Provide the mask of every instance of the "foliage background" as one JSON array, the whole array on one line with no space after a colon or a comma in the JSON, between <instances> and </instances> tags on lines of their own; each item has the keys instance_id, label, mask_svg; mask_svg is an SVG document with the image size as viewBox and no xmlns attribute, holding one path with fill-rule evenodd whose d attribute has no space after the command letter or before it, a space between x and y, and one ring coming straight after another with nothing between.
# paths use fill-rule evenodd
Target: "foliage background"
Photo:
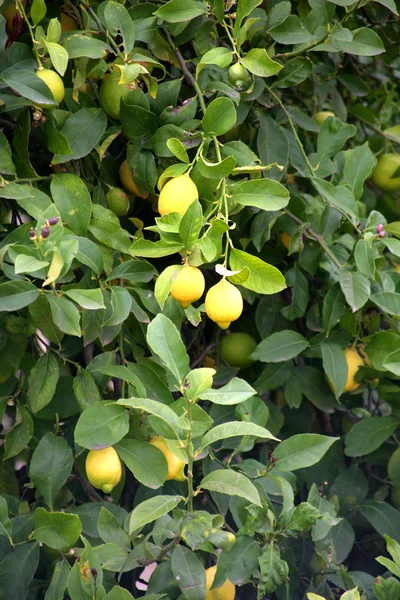
<instances>
[{"instance_id":1,"label":"foliage background","mask_svg":"<svg viewBox=\"0 0 400 600\"><path fill-rule=\"evenodd\" d=\"M8 600L35 599L132 598L205 600L205 569L218 560L217 583L228 577L237 585L237 598L336 598L399 599L400 575L400 488L399 409L400 303L398 193L382 193L370 180L379 155L398 150L399 60L400 26L394 0L211 1L173 0L166 2L51 2L32 0L8 26L0 16L0 170L1 174L0 401L3 428L0 473L0 595ZM258 343L251 368L238 370L223 363L217 345L222 333L206 316L201 301L184 311L168 294L180 260L179 253L204 272L208 289L225 273L243 294L246 310L230 330L252 332ZM87 483L83 460L88 449L114 444L125 466L123 479L109 498ZM201 196L184 215L156 216L157 193L166 179L189 170ZM131 214L119 219L106 207L107 186L120 186L118 168L126 157L142 197L131 198ZM120 120L109 118L98 100L102 78L114 66L134 89L121 101ZM161 452L145 443L156 432L189 463L187 483L166 482L166 462ZM48 87L34 74L39 62L58 71L65 82L65 99L58 107ZM360 386L354 394L342 394L348 374L344 351L351 344L366 360L357 375ZM239 59L251 75L241 90L228 78L229 65ZM145 564L159 562L145 594L134 585ZM222 550L209 531L235 531L238 540L230 550ZM321 109L336 114L319 126L311 117ZM66 14L74 20L73 32L61 25ZM290 236L289 252L281 242L282 231Z\"/></svg>"}]
</instances>

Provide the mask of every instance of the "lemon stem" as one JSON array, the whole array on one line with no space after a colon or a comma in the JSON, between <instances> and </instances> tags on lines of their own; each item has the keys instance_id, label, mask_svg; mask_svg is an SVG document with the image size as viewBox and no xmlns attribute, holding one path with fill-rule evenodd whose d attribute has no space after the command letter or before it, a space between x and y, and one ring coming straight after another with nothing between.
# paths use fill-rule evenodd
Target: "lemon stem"
<instances>
[{"instance_id":1,"label":"lemon stem","mask_svg":"<svg viewBox=\"0 0 400 600\"><path fill-rule=\"evenodd\" d=\"M191 402L187 394L184 383L181 388L181 392L185 400L186 412L186 416L189 422L189 427L186 444L185 448L188 460L187 480L188 494L187 501L188 509L191 513L193 510L193 500L194 496L193 481L193 466L192 437L192 426L193 424L191 414Z\"/></svg>"},{"instance_id":2,"label":"lemon stem","mask_svg":"<svg viewBox=\"0 0 400 600\"><path fill-rule=\"evenodd\" d=\"M39 69L43 69L40 55L36 46L38 42L36 42L34 34L34 27L30 23L21 0L16 0L16 5L19 11L22 15L26 24L27 24L32 41L32 48L39 66Z\"/></svg>"},{"instance_id":3,"label":"lemon stem","mask_svg":"<svg viewBox=\"0 0 400 600\"><path fill-rule=\"evenodd\" d=\"M237 49L236 43L229 30L230 26L224 21L221 23L224 29L231 44L233 49L233 53L237 56L239 62L240 60L240 55Z\"/></svg>"}]
</instances>

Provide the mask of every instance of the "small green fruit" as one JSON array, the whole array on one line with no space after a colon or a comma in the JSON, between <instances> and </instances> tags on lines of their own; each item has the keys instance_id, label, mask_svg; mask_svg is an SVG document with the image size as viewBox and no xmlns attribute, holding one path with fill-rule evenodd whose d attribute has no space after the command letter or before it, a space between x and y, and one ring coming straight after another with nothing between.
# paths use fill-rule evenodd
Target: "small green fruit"
<instances>
[{"instance_id":1,"label":"small green fruit","mask_svg":"<svg viewBox=\"0 0 400 600\"><path fill-rule=\"evenodd\" d=\"M400 486L397 485L392 488L391 497L392 505L399 509L400 509Z\"/></svg>"},{"instance_id":2,"label":"small green fruit","mask_svg":"<svg viewBox=\"0 0 400 600\"><path fill-rule=\"evenodd\" d=\"M121 188L111 187L105 196L108 208L117 216L120 217L127 215L129 211L130 206L130 202L128 196Z\"/></svg>"},{"instance_id":3,"label":"small green fruit","mask_svg":"<svg viewBox=\"0 0 400 600\"><path fill-rule=\"evenodd\" d=\"M247 69L240 63L235 63L229 68L228 73L228 79L231 84L240 90L241 89L247 89L251 81L251 76Z\"/></svg>"},{"instance_id":4,"label":"small green fruit","mask_svg":"<svg viewBox=\"0 0 400 600\"><path fill-rule=\"evenodd\" d=\"M313 118L316 123L321 126L325 121L327 118L336 116L334 112L328 111L320 111L315 114Z\"/></svg>"},{"instance_id":5,"label":"small green fruit","mask_svg":"<svg viewBox=\"0 0 400 600\"><path fill-rule=\"evenodd\" d=\"M400 189L400 154L396 153L388 153L380 156L374 172L371 179L378 188L384 191L396 191Z\"/></svg>"},{"instance_id":6,"label":"small green fruit","mask_svg":"<svg viewBox=\"0 0 400 600\"><path fill-rule=\"evenodd\" d=\"M224 336L219 343L219 349L224 360L230 365L236 367L249 367L254 361L250 358L250 356L257 346L255 339L247 333L232 333Z\"/></svg>"}]
</instances>

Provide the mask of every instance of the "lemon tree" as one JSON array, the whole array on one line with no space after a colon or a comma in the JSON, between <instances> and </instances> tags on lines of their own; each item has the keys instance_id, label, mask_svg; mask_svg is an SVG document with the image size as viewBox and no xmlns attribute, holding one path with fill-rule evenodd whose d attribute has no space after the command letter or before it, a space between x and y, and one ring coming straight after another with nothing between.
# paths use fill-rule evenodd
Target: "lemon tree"
<instances>
[{"instance_id":1,"label":"lemon tree","mask_svg":"<svg viewBox=\"0 0 400 600\"><path fill-rule=\"evenodd\" d=\"M240 0L92 1L4 0L0 7L0 415L0 597L10 600L75 600L147 598L151 600L361 600L393 600L400 596L399 535L400 222L399 7L397 0Z\"/></svg>"}]
</instances>

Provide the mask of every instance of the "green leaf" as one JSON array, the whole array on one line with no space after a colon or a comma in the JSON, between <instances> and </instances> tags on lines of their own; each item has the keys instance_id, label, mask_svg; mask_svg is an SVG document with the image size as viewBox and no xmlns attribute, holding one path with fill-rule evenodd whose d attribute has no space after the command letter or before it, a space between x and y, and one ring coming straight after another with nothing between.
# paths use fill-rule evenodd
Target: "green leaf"
<instances>
[{"instance_id":1,"label":"green leaf","mask_svg":"<svg viewBox=\"0 0 400 600\"><path fill-rule=\"evenodd\" d=\"M237 117L235 108L231 99L220 97L213 100L208 106L202 121L205 135L214 135L219 136L224 134L234 127Z\"/></svg>"},{"instance_id":2,"label":"green leaf","mask_svg":"<svg viewBox=\"0 0 400 600\"><path fill-rule=\"evenodd\" d=\"M268 430L253 423L238 421L229 421L231 422L218 425L214 427L204 435L199 452L200 452L208 446L220 440L238 436L246 436L248 435L258 437L264 439L272 439L277 440L277 438L271 434Z\"/></svg>"},{"instance_id":3,"label":"green leaf","mask_svg":"<svg viewBox=\"0 0 400 600\"><path fill-rule=\"evenodd\" d=\"M105 54L107 52L113 53L112 48L102 40L91 37L81 34L74 34L67 36L63 43L63 46L67 51L70 58L78 58L85 57L95 59L103 59Z\"/></svg>"},{"instance_id":4,"label":"green leaf","mask_svg":"<svg viewBox=\"0 0 400 600\"><path fill-rule=\"evenodd\" d=\"M36 300L39 294L38 288L28 281L19 280L17 281L11 281L0 284L0 312L5 311L9 312L19 310L32 303Z\"/></svg>"},{"instance_id":5,"label":"green leaf","mask_svg":"<svg viewBox=\"0 0 400 600\"><path fill-rule=\"evenodd\" d=\"M332 383L334 394L337 399L342 393L347 381L348 373L348 368L345 354L340 346L328 340L321 345L321 349L323 361L324 370L328 378Z\"/></svg>"},{"instance_id":6,"label":"green leaf","mask_svg":"<svg viewBox=\"0 0 400 600\"><path fill-rule=\"evenodd\" d=\"M324 327L328 332L335 326L347 309L347 305L342 290L337 282L333 287L329 289L324 299L322 314Z\"/></svg>"},{"instance_id":7,"label":"green leaf","mask_svg":"<svg viewBox=\"0 0 400 600\"><path fill-rule=\"evenodd\" d=\"M265 594L270 594L276 590L276 588L283 584L288 580L289 572L289 567L286 561L281 559L279 547L273 542L271 542L263 548L262 554L259 558L259 562L261 574L258 590L258 600L262 600Z\"/></svg>"},{"instance_id":8,"label":"green leaf","mask_svg":"<svg viewBox=\"0 0 400 600\"><path fill-rule=\"evenodd\" d=\"M233 196L233 201L245 206L252 206L263 210L272 211L279 210L287 206L290 196L288 190L278 182L266 178L247 181L241 183L234 189Z\"/></svg>"},{"instance_id":9,"label":"green leaf","mask_svg":"<svg viewBox=\"0 0 400 600\"><path fill-rule=\"evenodd\" d=\"M176 327L168 318L161 314L158 314L148 327L147 334L147 340L150 347L155 354L160 357L169 370L170 370L178 384L181 386L185 377L189 371L189 358L180 335Z\"/></svg>"},{"instance_id":10,"label":"green leaf","mask_svg":"<svg viewBox=\"0 0 400 600\"><path fill-rule=\"evenodd\" d=\"M200 488L233 496L238 496L243 498L256 505L261 506L260 498L257 489L246 476L238 472L228 469L216 469L204 477L201 481L199 485Z\"/></svg>"},{"instance_id":11,"label":"green leaf","mask_svg":"<svg viewBox=\"0 0 400 600\"><path fill-rule=\"evenodd\" d=\"M76 159L82 158L91 152L101 139L107 127L107 117L104 111L98 108L82 108L75 113L70 115L65 124L61 130L61 134L67 139L71 149L71 154L60 154L56 153L52 161L54 165Z\"/></svg>"},{"instance_id":12,"label":"green leaf","mask_svg":"<svg viewBox=\"0 0 400 600\"><path fill-rule=\"evenodd\" d=\"M154 521L165 515L175 508L183 499L183 497L176 495L174 496L162 495L142 501L129 515L129 536L134 532L139 532L145 525Z\"/></svg>"},{"instance_id":13,"label":"green leaf","mask_svg":"<svg viewBox=\"0 0 400 600\"><path fill-rule=\"evenodd\" d=\"M37 490L43 497L45 501L52 510L53 503L58 492L67 480L71 472L73 465L73 457L72 450L65 439L48 432L41 439L32 456L30 467L30 476Z\"/></svg>"},{"instance_id":14,"label":"green leaf","mask_svg":"<svg viewBox=\"0 0 400 600\"><path fill-rule=\"evenodd\" d=\"M277 42L281 44L291 44L289 45L307 43L314 41L314 36L305 27L302 21L295 15L290 15L282 22L268 31L269 35Z\"/></svg>"},{"instance_id":15,"label":"green leaf","mask_svg":"<svg viewBox=\"0 0 400 600\"><path fill-rule=\"evenodd\" d=\"M393 417L367 417L358 422L354 425L346 436L346 440L345 455L352 457L364 456L369 454L381 446L395 431L398 425L397 419Z\"/></svg>"},{"instance_id":16,"label":"green leaf","mask_svg":"<svg viewBox=\"0 0 400 600\"><path fill-rule=\"evenodd\" d=\"M32 256L23 254L19 254L15 260L14 266L16 274L25 273L31 274L36 272L48 266L50 262L39 260Z\"/></svg>"},{"instance_id":17,"label":"green leaf","mask_svg":"<svg viewBox=\"0 0 400 600\"><path fill-rule=\"evenodd\" d=\"M382 310L392 315L396 316L400 316L400 294L393 292L378 292L370 296L370 300L375 304Z\"/></svg>"},{"instance_id":18,"label":"green leaf","mask_svg":"<svg viewBox=\"0 0 400 600\"><path fill-rule=\"evenodd\" d=\"M12 67L2 72L1 79L5 82L7 86L14 90L24 98L32 102L33 104L45 107L53 107L57 104L47 84L31 71L23 69L13 69Z\"/></svg>"},{"instance_id":19,"label":"green leaf","mask_svg":"<svg viewBox=\"0 0 400 600\"><path fill-rule=\"evenodd\" d=\"M206 4L202 2L193 0L171 0L154 12L155 16L160 18L169 23L177 23L189 21L207 12Z\"/></svg>"},{"instance_id":20,"label":"green leaf","mask_svg":"<svg viewBox=\"0 0 400 600\"><path fill-rule=\"evenodd\" d=\"M307 341L305 339L302 335L294 331L289 330L285 330L273 334L262 341L251 355L254 359L264 362L279 362L286 361L297 356L308 347Z\"/></svg>"},{"instance_id":21,"label":"green leaf","mask_svg":"<svg viewBox=\"0 0 400 600\"><path fill-rule=\"evenodd\" d=\"M73 300L83 308L90 310L98 310L106 308L104 304L103 296L101 291L98 287L98 289L84 290L86 289L78 289L66 290L65 295Z\"/></svg>"},{"instance_id":22,"label":"green leaf","mask_svg":"<svg viewBox=\"0 0 400 600\"><path fill-rule=\"evenodd\" d=\"M179 139L175 138L171 138L167 140L167 146L173 155L181 161L181 162L189 164L190 160L186 150L182 143Z\"/></svg>"},{"instance_id":23,"label":"green leaf","mask_svg":"<svg viewBox=\"0 0 400 600\"><path fill-rule=\"evenodd\" d=\"M206 593L206 577L203 565L199 558L188 548L180 545L175 547L172 555L171 566L172 571L176 579L184 597L188 600L203 600Z\"/></svg>"},{"instance_id":24,"label":"green leaf","mask_svg":"<svg viewBox=\"0 0 400 600\"><path fill-rule=\"evenodd\" d=\"M233 377L225 386L215 389L208 389L203 391L199 394L199 398L203 400L208 400L219 405L235 405L244 402L256 394L256 392L245 380L235 377ZM190 375L193 371L189 374L188 379Z\"/></svg>"},{"instance_id":25,"label":"green leaf","mask_svg":"<svg viewBox=\"0 0 400 600\"><path fill-rule=\"evenodd\" d=\"M17 455L26 448L32 437L34 428L33 420L28 410L23 405L17 406L17 407L15 424L11 430L7 432L4 442L4 452L3 461Z\"/></svg>"},{"instance_id":26,"label":"green leaf","mask_svg":"<svg viewBox=\"0 0 400 600\"><path fill-rule=\"evenodd\" d=\"M63 297L52 294L47 294L46 297L49 303L54 324L63 332L72 336L81 337L80 318L80 313L76 306L71 302Z\"/></svg>"},{"instance_id":27,"label":"green leaf","mask_svg":"<svg viewBox=\"0 0 400 600\"><path fill-rule=\"evenodd\" d=\"M63 600L66 588L67 588L67 582L70 570L68 564L62 560L58 560L55 564L52 576L50 582L49 587L47 588L44 600Z\"/></svg>"},{"instance_id":28,"label":"green leaf","mask_svg":"<svg viewBox=\"0 0 400 600\"><path fill-rule=\"evenodd\" d=\"M271 59L267 52L264 48L252 48L244 57L241 61L241 64L248 69L251 73L260 77L270 77L278 73L283 67L281 64Z\"/></svg>"},{"instance_id":29,"label":"green leaf","mask_svg":"<svg viewBox=\"0 0 400 600\"><path fill-rule=\"evenodd\" d=\"M89 192L84 181L75 175L66 173L62 174L52 174L50 190L55 204L62 218L75 233L80 236L86 236L91 216L91 201Z\"/></svg>"},{"instance_id":30,"label":"green leaf","mask_svg":"<svg viewBox=\"0 0 400 600\"><path fill-rule=\"evenodd\" d=\"M12 531L12 523L8 515L8 505L6 499L2 496L0 496L0 536L4 536L10 538Z\"/></svg>"},{"instance_id":31,"label":"green leaf","mask_svg":"<svg viewBox=\"0 0 400 600\"><path fill-rule=\"evenodd\" d=\"M204 220L202 207L199 201L196 200L191 203L182 218L179 225L179 235L187 251L191 250L197 240L203 225Z\"/></svg>"},{"instance_id":32,"label":"green leaf","mask_svg":"<svg viewBox=\"0 0 400 600\"><path fill-rule=\"evenodd\" d=\"M155 289L154 291L155 297L161 309L163 309L168 297L169 297L170 291L177 273L182 269L182 265L170 265L164 269L157 279L155 285Z\"/></svg>"},{"instance_id":33,"label":"green leaf","mask_svg":"<svg viewBox=\"0 0 400 600\"><path fill-rule=\"evenodd\" d=\"M38 567L40 552L39 544L36 542L25 543L16 547L14 551L6 554L0 563L0 589L5 600L20 600L23 598L27 598L29 586ZM18 577L15 576L18 572Z\"/></svg>"},{"instance_id":34,"label":"green leaf","mask_svg":"<svg viewBox=\"0 0 400 600\"><path fill-rule=\"evenodd\" d=\"M81 533L82 527L79 517L73 514L68 514L61 512L49 512L40 507L35 510L35 527L34 534L37 541L42 543L51 548L58 550L67 550L74 545Z\"/></svg>"},{"instance_id":35,"label":"green leaf","mask_svg":"<svg viewBox=\"0 0 400 600\"><path fill-rule=\"evenodd\" d=\"M59 366L56 357L50 351L40 357L30 372L28 380L28 388L27 395L29 404L32 412L36 413L50 403L54 395L59 377Z\"/></svg>"},{"instance_id":36,"label":"green leaf","mask_svg":"<svg viewBox=\"0 0 400 600\"><path fill-rule=\"evenodd\" d=\"M236 160L233 156L229 156L225 158L220 162L216 163L212 163L203 156L201 156L197 164L198 171L200 175L208 179L217 180L228 177L232 173L236 166Z\"/></svg>"},{"instance_id":37,"label":"green leaf","mask_svg":"<svg viewBox=\"0 0 400 600\"><path fill-rule=\"evenodd\" d=\"M124 51L127 56L133 49L135 41L135 29L134 24L128 11L122 4L110 0L106 5L104 11L104 17L107 29L111 34L112 36L121 35L123 41Z\"/></svg>"},{"instance_id":38,"label":"green leaf","mask_svg":"<svg viewBox=\"0 0 400 600\"><path fill-rule=\"evenodd\" d=\"M258 558L261 552L260 547L254 539L245 535L238 535L235 543L230 551L222 551L218 558L218 566L214 581L214 586L221 586L227 578L235 585L242 585L248 581L249 575L254 572L258 564Z\"/></svg>"},{"instance_id":39,"label":"green leaf","mask_svg":"<svg viewBox=\"0 0 400 600\"><path fill-rule=\"evenodd\" d=\"M275 466L276 470L281 471L292 471L311 466L319 462L334 442L340 438L329 437L317 434L297 434L279 444L275 450L273 455L276 461Z\"/></svg>"},{"instance_id":40,"label":"green leaf","mask_svg":"<svg viewBox=\"0 0 400 600\"><path fill-rule=\"evenodd\" d=\"M275 267L265 262L256 256L235 248L230 251L229 260L230 268L235 271L244 271L247 277L244 281L241 274L234 275L227 278L233 283L241 285L245 288L261 294L274 294L279 292L286 288L286 283L283 274Z\"/></svg>"},{"instance_id":41,"label":"green leaf","mask_svg":"<svg viewBox=\"0 0 400 600\"><path fill-rule=\"evenodd\" d=\"M128 251L132 257L158 258L175 254L183 250L184 246L175 242L173 243L168 243L162 240L155 242L141 238L135 241L130 247Z\"/></svg>"},{"instance_id":42,"label":"green leaf","mask_svg":"<svg viewBox=\"0 0 400 600\"><path fill-rule=\"evenodd\" d=\"M79 366L73 384L73 390L77 401L82 411L94 404L101 401L101 395L96 383L91 373L86 369Z\"/></svg>"},{"instance_id":43,"label":"green leaf","mask_svg":"<svg viewBox=\"0 0 400 600\"><path fill-rule=\"evenodd\" d=\"M280 88L294 87L309 77L312 72L312 62L307 58L301 57L297 57L287 61L282 69L279 73L275 85Z\"/></svg>"},{"instance_id":44,"label":"green leaf","mask_svg":"<svg viewBox=\"0 0 400 600\"><path fill-rule=\"evenodd\" d=\"M196 77L197 79L202 69L204 69L206 65L216 65L222 69L227 67L231 64L232 60L232 51L227 48L220 47L216 47L211 49L202 56L197 66L196 73Z\"/></svg>"},{"instance_id":45,"label":"green leaf","mask_svg":"<svg viewBox=\"0 0 400 600\"><path fill-rule=\"evenodd\" d=\"M395 485L400 485L400 448L397 448L393 453L390 458L388 464L388 475Z\"/></svg>"},{"instance_id":46,"label":"green leaf","mask_svg":"<svg viewBox=\"0 0 400 600\"><path fill-rule=\"evenodd\" d=\"M344 170L344 178L349 186L357 201L361 198L363 192L365 180L371 176L376 164L376 159L369 147L367 142L364 144L350 151L350 155L346 159Z\"/></svg>"},{"instance_id":47,"label":"green leaf","mask_svg":"<svg viewBox=\"0 0 400 600\"><path fill-rule=\"evenodd\" d=\"M340 270L339 275L339 282L343 293L349 306L350 306L353 312L355 312L362 308L369 298L370 292L370 284L367 278L359 272L352 272L344 270Z\"/></svg>"},{"instance_id":48,"label":"green leaf","mask_svg":"<svg viewBox=\"0 0 400 600\"><path fill-rule=\"evenodd\" d=\"M326 157L331 157L337 154L341 149L348 139L354 136L356 132L356 126L342 123L341 120L335 117L330 117L323 122L319 133L317 143L317 153L318 159L321 163Z\"/></svg>"},{"instance_id":49,"label":"green leaf","mask_svg":"<svg viewBox=\"0 0 400 600\"><path fill-rule=\"evenodd\" d=\"M52 64L57 72L62 76L65 74L66 69L68 65L68 58L69 60L68 52L61 46L59 44L46 41L45 44L49 54Z\"/></svg>"},{"instance_id":50,"label":"green leaf","mask_svg":"<svg viewBox=\"0 0 400 600\"><path fill-rule=\"evenodd\" d=\"M372 29L368 27L362 27L352 31L352 41L336 42L335 40L335 45L339 50L358 56L375 56L383 53L385 49L382 41L378 34Z\"/></svg>"},{"instance_id":51,"label":"green leaf","mask_svg":"<svg viewBox=\"0 0 400 600\"><path fill-rule=\"evenodd\" d=\"M97 523L97 528L99 536L105 543L113 543L125 549L130 549L131 545L130 539L126 532L122 529L116 516L109 511L103 506L100 511Z\"/></svg>"},{"instance_id":52,"label":"green leaf","mask_svg":"<svg viewBox=\"0 0 400 600\"><path fill-rule=\"evenodd\" d=\"M370 278L375 278L375 260L379 257L379 253L374 245L372 245L372 240L364 239L360 239L356 244L354 254L357 268L365 277Z\"/></svg>"},{"instance_id":53,"label":"green leaf","mask_svg":"<svg viewBox=\"0 0 400 600\"><path fill-rule=\"evenodd\" d=\"M157 401L145 398L136 398L132 397L130 398L117 400L119 401L115 404L142 410L147 412L161 420L167 425L166 433L165 437L174 439L181 432L182 424L175 412L168 406Z\"/></svg>"},{"instance_id":54,"label":"green leaf","mask_svg":"<svg viewBox=\"0 0 400 600\"><path fill-rule=\"evenodd\" d=\"M293 385L298 389L320 410L324 412L330 413L334 412L335 400L322 371L311 366L306 365L295 367L293 371Z\"/></svg>"},{"instance_id":55,"label":"green leaf","mask_svg":"<svg viewBox=\"0 0 400 600\"><path fill-rule=\"evenodd\" d=\"M116 404L106 404L103 402L98 402L85 409L79 418L75 430L75 442L84 448L93 449L100 449L117 443L126 435L129 429L129 417L128 413L123 407Z\"/></svg>"},{"instance_id":56,"label":"green leaf","mask_svg":"<svg viewBox=\"0 0 400 600\"><path fill-rule=\"evenodd\" d=\"M400 512L387 503L374 500L367 500L358 507L361 513L370 523L381 536L385 535L389 536L396 541L400 543Z\"/></svg>"},{"instance_id":57,"label":"green leaf","mask_svg":"<svg viewBox=\"0 0 400 600\"><path fill-rule=\"evenodd\" d=\"M157 489L161 487L167 478L168 472L168 468L166 460L163 454L159 449L152 445L139 440L129 439L122 439L115 447L119 455L127 467L133 474L135 478L142 484L152 489ZM148 468L151 464L151 469Z\"/></svg>"},{"instance_id":58,"label":"green leaf","mask_svg":"<svg viewBox=\"0 0 400 600\"><path fill-rule=\"evenodd\" d=\"M111 303L112 313L109 319L104 322L104 326L111 327L119 325L125 321L129 316L132 304L132 298L129 292L126 288L119 286L110 286L111 296Z\"/></svg>"}]
</instances>

